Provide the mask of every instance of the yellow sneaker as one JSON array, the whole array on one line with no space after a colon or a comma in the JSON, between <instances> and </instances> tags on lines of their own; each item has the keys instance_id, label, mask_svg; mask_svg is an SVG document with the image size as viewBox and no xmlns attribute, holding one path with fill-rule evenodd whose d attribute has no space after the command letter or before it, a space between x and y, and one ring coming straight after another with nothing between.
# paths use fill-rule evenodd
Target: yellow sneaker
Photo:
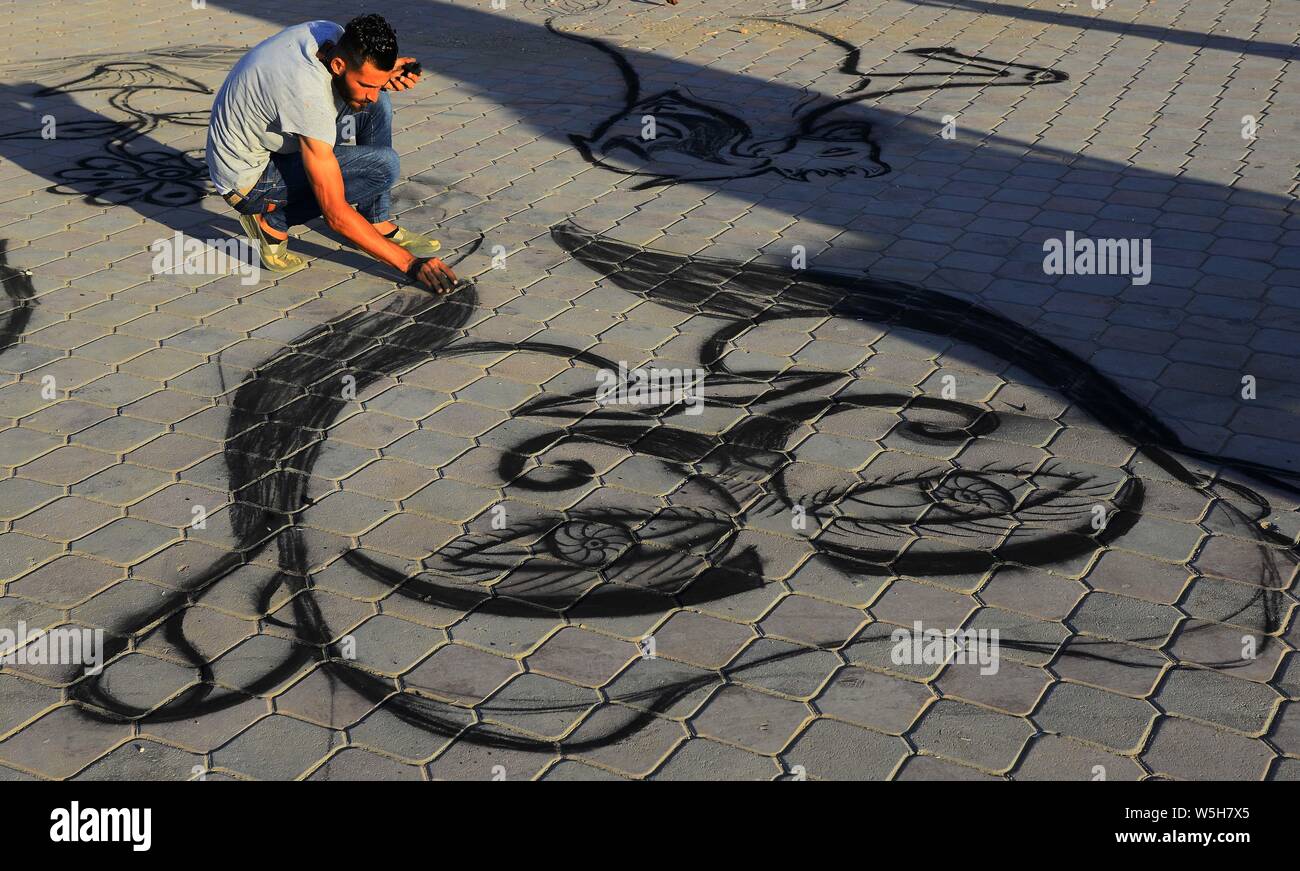
<instances>
[{"instance_id":1,"label":"yellow sneaker","mask_svg":"<svg viewBox=\"0 0 1300 871\"><path fill-rule=\"evenodd\" d=\"M240 223L249 239L257 247L263 268L276 273L286 273L295 271L307 265L305 258L288 250L288 240L279 241L272 238L263 231L256 215L244 215L239 215Z\"/></svg>"},{"instance_id":2,"label":"yellow sneaker","mask_svg":"<svg viewBox=\"0 0 1300 871\"><path fill-rule=\"evenodd\" d=\"M411 232L399 227L394 234L388 238L418 258L426 258L435 256L441 246L439 241L420 234Z\"/></svg>"}]
</instances>

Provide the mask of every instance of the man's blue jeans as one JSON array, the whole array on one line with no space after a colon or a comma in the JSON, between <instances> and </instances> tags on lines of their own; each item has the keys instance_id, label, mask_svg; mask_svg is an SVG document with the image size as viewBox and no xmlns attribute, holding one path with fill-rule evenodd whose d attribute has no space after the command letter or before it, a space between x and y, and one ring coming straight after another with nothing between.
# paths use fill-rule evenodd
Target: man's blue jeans
<instances>
[{"instance_id":1,"label":"man's blue jeans","mask_svg":"<svg viewBox=\"0 0 1300 871\"><path fill-rule=\"evenodd\" d=\"M392 147L392 108L388 93L381 91L377 100L364 109L339 116L335 152L341 170L348 202L356 205L359 213L372 224L389 220L391 189L397 181L400 169L399 157ZM271 154L271 161L256 184L234 208L242 214L264 213L266 224L281 232L286 232L289 226L302 224L322 214L307 177L300 151L286 154ZM266 214L268 204L274 204L276 209ZM356 145L345 144L353 134Z\"/></svg>"}]
</instances>

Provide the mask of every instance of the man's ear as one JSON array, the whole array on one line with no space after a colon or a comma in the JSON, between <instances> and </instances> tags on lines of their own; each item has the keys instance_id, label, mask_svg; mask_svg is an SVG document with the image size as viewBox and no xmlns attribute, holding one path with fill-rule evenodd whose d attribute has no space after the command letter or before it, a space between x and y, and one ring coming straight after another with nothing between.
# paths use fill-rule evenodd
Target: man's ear
<instances>
[{"instance_id":1,"label":"man's ear","mask_svg":"<svg viewBox=\"0 0 1300 871\"><path fill-rule=\"evenodd\" d=\"M347 63L344 58L336 55L329 60L329 68L334 76L341 76L347 70Z\"/></svg>"}]
</instances>

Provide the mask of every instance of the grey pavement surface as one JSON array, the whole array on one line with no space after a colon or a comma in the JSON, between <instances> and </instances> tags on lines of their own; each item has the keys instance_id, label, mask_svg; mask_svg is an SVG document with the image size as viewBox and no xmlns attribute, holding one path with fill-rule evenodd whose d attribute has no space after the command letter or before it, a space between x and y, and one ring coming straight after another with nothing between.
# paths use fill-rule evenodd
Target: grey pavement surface
<instances>
[{"instance_id":1,"label":"grey pavement surface","mask_svg":"<svg viewBox=\"0 0 1300 871\"><path fill-rule=\"evenodd\" d=\"M1300 497L1300 214L1296 206L1300 5L1278 0L888 0L684 0L677 6L627 0L392 1L376 4L427 72L418 88L393 97L403 180L393 193L398 223L436 235L465 285L440 299L404 284L316 223L293 231L308 268L289 276L159 268L173 242L208 250L242 232L199 161L213 94L243 50L292 23L351 17L351 2L91 0L0 9L0 240L0 779L1300 779L1300 628L1294 615ZM1044 251L1065 235L1130 259L1051 270ZM660 395L600 394L621 367L682 376ZM967 634L978 656L933 643L917 630Z\"/></svg>"}]
</instances>

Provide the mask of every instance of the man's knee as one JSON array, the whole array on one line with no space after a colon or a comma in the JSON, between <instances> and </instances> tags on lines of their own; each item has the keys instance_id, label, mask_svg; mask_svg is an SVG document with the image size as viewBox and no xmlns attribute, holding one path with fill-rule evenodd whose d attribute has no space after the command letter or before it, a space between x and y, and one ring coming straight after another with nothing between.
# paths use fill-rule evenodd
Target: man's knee
<instances>
[{"instance_id":1,"label":"man's knee","mask_svg":"<svg viewBox=\"0 0 1300 871\"><path fill-rule=\"evenodd\" d=\"M400 175L400 157L393 147L375 147L375 162L381 179L387 181L389 187L393 186L397 181Z\"/></svg>"},{"instance_id":2,"label":"man's knee","mask_svg":"<svg viewBox=\"0 0 1300 871\"><path fill-rule=\"evenodd\" d=\"M349 147L335 150L339 160L345 184L364 183L369 187L387 190L395 185L400 175L400 157L393 147L366 145Z\"/></svg>"}]
</instances>

